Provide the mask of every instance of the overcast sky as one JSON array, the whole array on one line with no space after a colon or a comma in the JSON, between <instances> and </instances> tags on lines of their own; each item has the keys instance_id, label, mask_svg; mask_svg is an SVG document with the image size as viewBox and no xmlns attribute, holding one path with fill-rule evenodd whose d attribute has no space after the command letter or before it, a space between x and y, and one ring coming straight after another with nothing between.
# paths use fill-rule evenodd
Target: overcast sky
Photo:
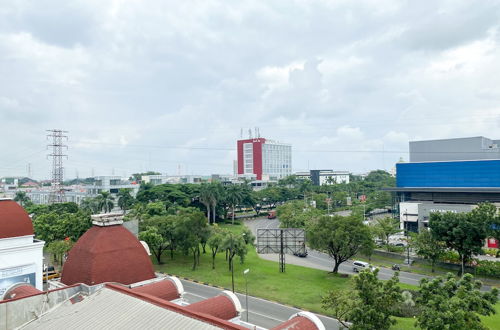
<instances>
[{"instance_id":1,"label":"overcast sky","mask_svg":"<svg viewBox=\"0 0 500 330\"><path fill-rule=\"evenodd\" d=\"M171 174L231 173L237 140L243 127L245 137L249 128L259 127L261 136L293 144L293 171L323 168L361 173L374 169L391 169L400 157L407 159L408 141L415 140L483 135L500 140L500 7L498 1L385 1L312 1L307 0L259 1L145 1L141 0L23 1L0 0L0 175L27 175L29 162L34 178L49 177L50 161L46 159L46 129L59 128L69 131L69 159L65 162L66 178L129 173L150 170Z\"/></svg>"}]
</instances>

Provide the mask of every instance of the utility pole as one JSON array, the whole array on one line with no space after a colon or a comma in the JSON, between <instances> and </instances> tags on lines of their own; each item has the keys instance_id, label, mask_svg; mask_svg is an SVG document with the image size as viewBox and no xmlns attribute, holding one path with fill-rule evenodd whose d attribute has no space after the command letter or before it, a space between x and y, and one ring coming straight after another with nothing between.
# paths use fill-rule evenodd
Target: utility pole
<instances>
[{"instance_id":1,"label":"utility pole","mask_svg":"<svg viewBox=\"0 0 500 330\"><path fill-rule=\"evenodd\" d=\"M279 264L279 269L281 273L284 273L285 271L285 261L284 244L283 229L281 229L280 232L280 245Z\"/></svg>"},{"instance_id":2,"label":"utility pole","mask_svg":"<svg viewBox=\"0 0 500 330\"><path fill-rule=\"evenodd\" d=\"M63 157L67 158L67 154L63 154L63 149L69 147L63 143L63 139L67 140L69 136L65 135L66 131L54 129L50 130L47 130L48 133L47 138L53 139L51 143L46 146L52 148L52 153L47 156L52 158L51 183L51 192L49 198L49 204L65 202L63 184L64 176Z\"/></svg>"}]
</instances>

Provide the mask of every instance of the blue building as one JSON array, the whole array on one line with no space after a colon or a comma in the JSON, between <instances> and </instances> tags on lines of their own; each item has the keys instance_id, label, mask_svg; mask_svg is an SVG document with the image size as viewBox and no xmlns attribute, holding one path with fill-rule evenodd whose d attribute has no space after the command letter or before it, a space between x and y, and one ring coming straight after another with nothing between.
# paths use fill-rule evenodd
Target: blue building
<instances>
[{"instance_id":1,"label":"blue building","mask_svg":"<svg viewBox=\"0 0 500 330\"><path fill-rule=\"evenodd\" d=\"M396 188L386 189L395 192L395 206L400 216L401 228L416 231L427 226L430 212L468 212L479 203L484 202L500 203L500 140L493 140L483 137L420 141L410 141L410 163L396 163Z\"/></svg>"}]
</instances>

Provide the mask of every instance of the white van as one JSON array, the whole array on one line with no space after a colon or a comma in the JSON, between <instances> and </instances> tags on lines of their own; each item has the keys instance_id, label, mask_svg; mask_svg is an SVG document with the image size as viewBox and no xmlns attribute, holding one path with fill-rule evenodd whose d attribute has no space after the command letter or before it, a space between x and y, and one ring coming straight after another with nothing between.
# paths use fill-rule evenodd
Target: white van
<instances>
[{"instance_id":1,"label":"white van","mask_svg":"<svg viewBox=\"0 0 500 330\"><path fill-rule=\"evenodd\" d=\"M368 269L372 271L375 268L369 264L369 263L361 261L354 261L353 264L353 272L357 272L356 273L366 269Z\"/></svg>"}]
</instances>

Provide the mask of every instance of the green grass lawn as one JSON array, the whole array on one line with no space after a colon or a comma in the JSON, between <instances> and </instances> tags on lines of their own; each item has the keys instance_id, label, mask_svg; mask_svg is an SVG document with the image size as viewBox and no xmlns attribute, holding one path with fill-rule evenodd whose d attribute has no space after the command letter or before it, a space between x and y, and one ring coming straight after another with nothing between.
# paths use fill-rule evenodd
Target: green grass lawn
<instances>
[{"instance_id":1,"label":"green grass lawn","mask_svg":"<svg viewBox=\"0 0 500 330\"><path fill-rule=\"evenodd\" d=\"M286 273L279 273L278 263L260 259L254 248L249 248L248 254L244 264L240 264L239 257L234 259L234 271L235 291L245 293L245 280L243 274L244 269L250 269L248 275L248 289L249 295L260 297L299 307L308 310L324 314L325 312L321 307L321 298L328 290L337 289L343 289L349 287L350 279L332 275L324 271L291 265L286 265ZM231 275L224 253L218 254L216 258L216 267L213 271L211 256L208 250L206 255L202 254L200 258L200 264L194 272L192 268L192 256L175 255L172 261L166 253L163 259L164 264L155 266L156 270L216 285L231 289Z\"/></svg>"},{"instance_id":2,"label":"green grass lawn","mask_svg":"<svg viewBox=\"0 0 500 330\"><path fill-rule=\"evenodd\" d=\"M244 269L251 269L248 275L248 291L251 295L299 307L304 310L308 310L323 314L328 314L321 306L321 297L329 290L349 288L352 279L331 274L325 271L287 264L285 273L279 273L278 263L259 258L254 248L250 246L244 264L240 264L239 257L234 258L234 268L235 291L245 293L245 280L243 274ZM200 256L200 265L193 272L192 267L193 260L192 256L185 256L180 253L175 253L173 261L170 258L169 253L165 253L162 259L163 264L159 265L155 264L155 270L176 275L231 289L231 274L229 270L228 263L225 259L225 253L219 253L216 257L216 268L212 270L212 263L210 251L207 246L207 253ZM219 225L237 234L241 233L243 226L242 224L233 225ZM401 284L402 289L414 289L417 287L407 284Z\"/></svg>"},{"instance_id":3,"label":"green grass lawn","mask_svg":"<svg viewBox=\"0 0 500 330\"><path fill-rule=\"evenodd\" d=\"M329 290L350 288L351 279L331 274L325 271L287 264L285 273L279 273L277 262L269 261L259 258L254 248L250 246L244 264L240 264L239 258L235 257L234 262L234 268L235 291L245 293L245 280L243 274L244 269L251 269L248 275L248 289L249 295L275 301L318 313L328 315L329 313L321 308L321 298ZM216 268L212 270L212 261L210 251L207 245L207 253L200 256L200 265L193 272L192 267L193 259L191 255L185 256L180 253L176 252L172 261L168 251L163 256L161 265L156 265L156 259L152 258L156 270L167 273L231 289L231 273L228 267L228 263L225 259L225 253L219 253L216 257ZM482 318L484 324L491 329L500 329L500 304L496 304L497 315ZM392 329L414 329L414 318L396 318L398 322ZM219 225L238 234L242 232L243 224ZM416 286L400 283L401 289L417 289Z\"/></svg>"}]
</instances>

